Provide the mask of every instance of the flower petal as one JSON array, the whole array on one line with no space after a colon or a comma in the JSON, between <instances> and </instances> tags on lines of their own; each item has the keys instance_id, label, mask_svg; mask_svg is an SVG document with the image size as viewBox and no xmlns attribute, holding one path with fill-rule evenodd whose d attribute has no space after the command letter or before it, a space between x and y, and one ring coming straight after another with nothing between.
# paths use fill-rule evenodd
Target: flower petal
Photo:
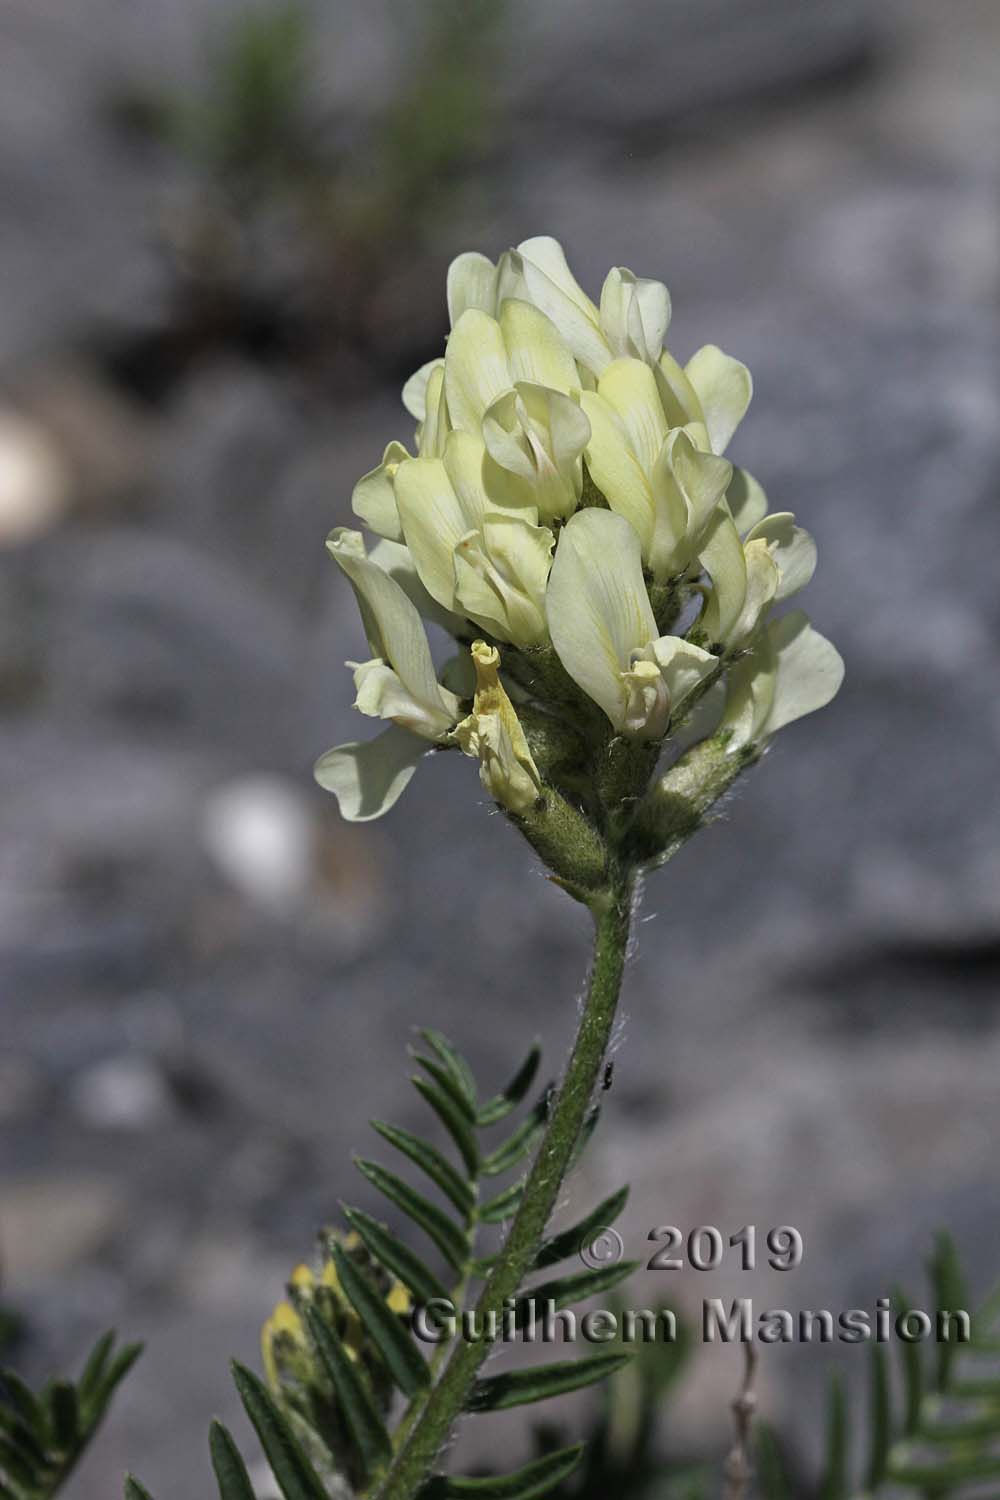
<instances>
[{"instance_id":1,"label":"flower petal","mask_svg":"<svg viewBox=\"0 0 1000 1500\"><path fill-rule=\"evenodd\" d=\"M551 319L574 356L590 371L598 375L613 356L599 326L598 309L581 289L570 271L559 243L547 236L523 241L518 247L525 290L532 304Z\"/></svg>"},{"instance_id":2,"label":"flower petal","mask_svg":"<svg viewBox=\"0 0 1000 1500\"><path fill-rule=\"evenodd\" d=\"M707 597L705 608L698 622L710 642L717 645L727 641L742 612L747 592L747 569L744 550L729 512L720 507L711 519L698 554L701 562L710 577L712 586Z\"/></svg>"},{"instance_id":3,"label":"flower petal","mask_svg":"<svg viewBox=\"0 0 1000 1500\"><path fill-rule=\"evenodd\" d=\"M727 644L731 649L745 642L756 628L770 604L775 600L780 581L779 570L764 541L759 539L744 544L744 554L746 565L746 590L743 606L738 619L727 636Z\"/></svg>"},{"instance_id":4,"label":"flower petal","mask_svg":"<svg viewBox=\"0 0 1000 1500\"><path fill-rule=\"evenodd\" d=\"M418 422L424 422L427 413L426 395L429 379L436 369L443 367L443 358L438 357L422 365L404 384L402 392L402 401L405 408Z\"/></svg>"},{"instance_id":5,"label":"flower petal","mask_svg":"<svg viewBox=\"0 0 1000 1500\"><path fill-rule=\"evenodd\" d=\"M733 753L758 740L762 734L774 701L776 681L777 660L769 634L765 632L755 644L753 650L738 660L730 669L726 682L726 704L719 730L728 731L727 753Z\"/></svg>"},{"instance_id":6,"label":"flower petal","mask_svg":"<svg viewBox=\"0 0 1000 1500\"><path fill-rule=\"evenodd\" d=\"M572 354L550 319L528 302L512 299L505 301L500 314L500 326L508 355L513 383L524 381L551 388L566 394L579 387L579 375Z\"/></svg>"},{"instance_id":7,"label":"flower petal","mask_svg":"<svg viewBox=\"0 0 1000 1500\"><path fill-rule=\"evenodd\" d=\"M769 736L793 721L823 707L832 700L841 686L845 671L843 659L832 643L813 629L806 615L797 609L771 623L767 632L777 659L777 674L774 697L765 728Z\"/></svg>"},{"instance_id":8,"label":"flower petal","mask_svg":"<svg viewBox=\"0 0 1000 1500\"><path fill-rule=\"evenodd\" d=\"M419 456L441 457L451 430L451 425L445 393L445 361L440 359L429 373L425 394L425 418L416 431Z\"/></svg>"},{"instance_id":9,"label":"flower petal","mask_svg":"<svg viewBox=\"0 0 1000 1500\"><path fill-rule=\"evenodd\" d=\"M484 255L478 252L468 252L459 255L450 263L447 275L447 302L451 327L455 326L464 311L470 308L478 309L494 317L497 309L498 267Z\"/></svg>"},{"instance_id":10,"label":"flower petal","mask_svg":"<svg viewBox=\"0 0 1000 1500\"><path fill-rule=\"evenodd\" d=\"M415 606L422 619L438 625L450 634L454 635L461 631L465 620L459 615L449 611L434 600L421 580L413 556L407 546L383 538L369 552L369 558L395 581Z\"/></svg>"},{"instance_id":11,"label":"flower petal","mask_svg":"<svg viewBox=\"0 0 1000 1500\"><path fill-rule=\"evenodd\" d=\"M768 508L767 497L762 486L748 471L742 468L734 468L732 479L726 494L726 498L739 534L744 537L766 515Z\"/></svg>"},{"instance_id":12,"label":"flower petal","mask_svg":"<svg viewBox=\"0 0 1000 1500\"><path fill-rule=\"evenodd\" d=\"M815 541L807 531L795 525L793 513L772 513L757 523L747 536L747 544L755 540L764 540L778 569L779 579L775 600L780 601L792 596L806 586L812 577L817 564L817 551Z\"/></svg>"},{"instance_id":13,"label":"flower petal","mask_svg":"<svg viewBox=\"0 0 1000 1500\"><path fill-rule=\"evenodd\" d=\"M591 424L591 436L586 452L587 466L594 483L603 495L611 509L627 519L639 536L644 559L648 562L653 539L654 503L649 481L634 454L623 422L609 402L595 392L582 392L580 405Z\"/></svg>"},{"instance_id":14,"label":"flower petal","mask_svg":"<svg viewBox=\"0 0 1000 1500\"><path fill-rule=\"evenodd\" d=\"M711 343L699 349L685 367L685 373L697 393L709 434L713 453L722 455L748 407L752 396L752 378L746 366Z\"/></svg>"},{"instance_id":15,"label":"flower petal","mask_svg":"<svg viewBox=\"0 0 1000 1500\"><path fill-rule=\"evenodd\" d=\"M359 533L338 527L327 538L327 547L354 587L366 632L374 656L382 659L395 671L410 697L426 709L430 720L442 734L449 730L457 714L457 700L438 684L425 631L417 609L398 584L364 553L364 543ZM409 460L412 464L426 461Z\"/></svg>"},{"instance_id":16,"label":"flower petal","mask_svg":"<svg viewBox=\"0 0 1000 1500\"><path fill-rule=\"evenodd\" d=\"M464 612L499 638L523 646L540 645L548 639L545 605L546 584L549 575L554 538L551 531L517 515L487 514L480 532L472 532L459 543L455 557L456 596Z\"/></svg>"},{"instance_id":17,"label":"flower petal","mask_svg":"<svg viewBox=\"0 0 1000 1500\"><path fill-rule=\"evenodd\" d=\"M552 643L566 671L606 714L617 729L623 727L627 702L622 677L632 664L632 657L658 636L643 576L639 536L624 518L610 511L587 509L576 513L561 530L545 600Z\"/></svg>"},{"instance_id":18,"label":"flower petal","mask_svg":"<svg viewBox=\"0 0 1000 1500\"><path fill-rule=\"evenodd\" d=\"M684 370L669 352L665 350L661 354L654 369L661 400L670 427L684 426L693 422L704 422L704 416L698 395Z\"/></svg>"},{"instance_id":19,"label":"flower petal","mask_svg":"<svg viewBox=\"0 0 1000 1500\"><path fill-rule=\"evenodd\" d=\"M541 779L516 712L499 678L500 652L482 641L475 641L470 649L477 679L473 712L456 726L455 737L464 752L480 760L480 780L497 802L515 814L526 814L537 802L542 790Z\"/></svg>"},{"instance_id":20,"label":"flower petal","mask_svg":"<svg viewBox=\"0 0 1000 1500\"><path fill-rule=\"evenodd\" d=\"M724 496L732 471L730 463L697 448L684 428L675 428L667 436L653 470L652 486L655 503L655 535L648 563L658 579L683 570L688 565L716 508Z\"/></svg>"},{"instance_id":21,"label":"flower petal","mask_svg":"<svg viewBox=\"0 0 1000 1500\"><path fill-rule=\"evenodd\" d=\"M659 282L638 278L628 269L619 267L611 270L605 280L600 301L600 326L615 357L630 355L651 364L659 358L671 313L670 298L666 286Z\"/></svg>"},{"instance_id":22,"label":"flower petal","mask_svg":"<svg viewBox=\"0 0 1000 1500\"><path fill-rule=\"evenodd\" d=\"M413 776L418 761L428 750L427 742L394 725L371 741L345 744L326 751L315 764L314 775L319 785L337 797L342 817L349 821L362 822L380 817L394 805Z\"/></svg>"},{"instance_id":23,"label":"flower petal","mask_svg":"<svg viewBox=\"0 0 1000 1500\"><path fill-rule=\"evenodd\" d=\"M651 474L667 435L668 425L653 372L648 365L635 358L619 358L608 365L598 381L598 392L616 411L628 434L634 452L644 472Z\"/></svg>"},{"instance_id":24,"label":"flower petal","mask_svg":"<svg viewBox=\"0 0 1000 1500\"><path fill-rule=\"evenodd\" d=\"M396 542L402 541L402 531L395 498L394 479L400 464L411 456L400 442L392 441L385 448L381 465L365 475L356 483L352 495L352 510L373 532Z\"/></svg>"},{"instance_id":25,"label":"flower petal","mask_svg":"<svg viewBox=\"0 0 1000 1500\"><path fill-rule=\"evenodd\" d=\"M431 597L446 610L455 611L453 555L458 543L475 522L468 517L452 483L444 460L437 458L409 459L399 467L396 478L397 505L404 535L421 580Z\"/></svg>"},{"instance_id":26,"label":"flower petal","mask_svg":"<svg viewBox=\"0 0 1000 1500\"><path fill-rule=\"evenodd\" d=\"M708 677L718 669L719 664L716 656L679 637L667 635L654 641L650 649L650 654L660 669L669 694L672 715L676 714L686 697Z\"/></svg>"},{"instance_id":27,"label":"flower petal","mask_svg":"<svg viewBox=\"0 0 1000 1500\"><path fill-rule=\"evenodd\" d=\"M440 710L435 704L428 705L416 698L407 688L396 671L379 657L366 662L347 664L353 667L356 692L355 708L367 716L388 720L424 739L434 741L442 737Z\"/></svg>"},{"instance_id":28,"label":"flower petal","mask_svg":"<svg viewBox=\"0 0 1000 1500\"><path fill-rule=\"evenodd\" d=\"M596 324L599 311L582 289L571 272L561 244L552 236L537 236L522 241L516 248L522 258L540 271L566 296Z\"/></svg>"},{"instance_id":29,"label":"flower petal","mask_svg":"<svg viewBox=\"0 0 1000 1500\"><path fill-rule=\"evenodd\" d=\"M445 390L448 410L455 427L478 435L483 415L491 403L513 384L506 347L500 326L496 319L477 309L468 309L459 318L449 337L445 357Z\"/></svg>"}]
</instances>

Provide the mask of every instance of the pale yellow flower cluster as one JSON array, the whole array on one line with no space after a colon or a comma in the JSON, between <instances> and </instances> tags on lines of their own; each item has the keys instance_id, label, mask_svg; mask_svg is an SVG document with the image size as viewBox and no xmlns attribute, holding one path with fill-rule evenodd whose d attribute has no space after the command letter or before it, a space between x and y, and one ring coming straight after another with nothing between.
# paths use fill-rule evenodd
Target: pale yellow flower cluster
<instances>
[{"instance_id":1,"label":"pale yellow flower cluster","mask_svg":"<svg viewBox=\"0 0 1000 1500\"><path fill-rule=\"evenodd\" d=\"M517 704L571 716L571 697L551 694L552 664L605 715L607 736L658 743L684 708L725 675L729 692L720 725L733 751L761 746L778 728L830 701L843 677L840 657L799 612L772 617L772 609L807 584L817 561L814 542L788 512L769 514L761 485L723 456L752 396L751 374L738 360L707 344L683 366L663 347L671 312L666 286L615 267L595 304L578 285L556 240L540 236L492 261L476 253L458 256L450 268L446 293L452 328L443 354L407 381L402 400L417 424L412 452L396 441L354 490L353 510L378 539L369 552L360 531L335 529L327 545L356 591L371 657L353 666L359 711L391 723L379 738L330 750L318 763L317 775L352 820L377 817L396 801L426 749L457 746L479 759L483 782L498 801L518 815L544 796L544 785L517 716ZM462 653L437 674L424 622L445 627Z\"/></svg>"}]
</instances>

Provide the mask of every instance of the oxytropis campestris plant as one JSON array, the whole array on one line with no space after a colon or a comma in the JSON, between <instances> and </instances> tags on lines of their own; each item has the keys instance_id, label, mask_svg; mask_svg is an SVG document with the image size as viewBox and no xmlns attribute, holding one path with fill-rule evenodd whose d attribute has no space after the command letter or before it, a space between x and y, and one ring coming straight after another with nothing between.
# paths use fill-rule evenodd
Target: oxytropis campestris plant
<instances>
[{"instance_id":1,"label":"oxytropis campestris plant","mask_svg":"<svg viewBox=\"0 0 1000 1500\"><path fill-rule=\"evenodd\" d=\"M477 1221L509 1223L497 1254L465 1265L435 1214L415 1207L392 1174L368 1175L430 1234L465 1286L476 1275L484 1282L475 1306L484 1319L510 1306L530 1272L559 1258L545 1229L587 1125L616 1009L639 873L670 858L782 727L831 701L844 675L838 651L785 602L807 585L817 561L814 542L787 511L769 513L762 485L725 455L751 400L751 375L740 362L708 343L682 365L663 347L671 308L666 286L615 267L595 304L578 285L556 240L540 236L492 261L477 253L463 254L449 268L447 292L451 329L444 352L407 381L402 400L417 424L412 451L396 440L355 488L352 508L371 534L338 527L326 544L356 593L369 652L353 668L359 711L386 724L376 737L327 751L315 771L349 820L374 819L394 806L426 753L448 751L476 760L484 787L535 849L551 876L594 914L595 945L586 1000L562 1079L524 1140L537 1147L528 1173L484 1208L478 1176L517 1161L517 1153L481 1155L473 1133L501 1118L518 1089L480 1109L464 1064L435 1033L429 1034L434 1104L463 1155L462 1177L410 1138L388 1135L449 1197L467 1243ZM419 1374L386 1329L386 1297L420 1298L439 1283L421 1262L370 1218L351 1212L355 1240L331 1245L323 1273L332 1298L326 1326L318 1320L312 1273L301 1273L297 1306L286 1304L266 1341L272 1370L306 1351L306 1321L350 1436L354 1486L385 1500L408 1500L422 1491L461 1411L535 1398L510 1377L477 1378L490 1343L459 1340ZM379 1348L378 1369L410 1398L400 1425L389 1437L377 1381L350 1379L337 1340L336 1297L361 1314ZM567 1455L547 1472L536 1464L504 1480L503 1495L539 1494L566 1471ZM438 670L426 626L450 635L456 651ZM559 1283L562 1302L610 1284L572 1276ZM595 1377L584 1359L576 1378L552 1375L543 1395ZM465 1494L470 1481L439 1480L426 1493Z\"/></svg>"}]
</instances>

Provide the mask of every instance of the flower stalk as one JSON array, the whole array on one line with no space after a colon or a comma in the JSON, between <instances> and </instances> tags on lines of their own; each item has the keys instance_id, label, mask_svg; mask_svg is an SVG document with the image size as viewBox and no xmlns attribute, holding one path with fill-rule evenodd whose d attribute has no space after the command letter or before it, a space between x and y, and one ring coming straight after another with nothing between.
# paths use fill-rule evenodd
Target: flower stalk
<instances>
[{"instance_id":1,"label":"flower stalk","mask_svg":"<svg viewBox=\"0 0 1000 1500\"><path fill-rule=\"evenodd\" d=\"M595 929L590 977L574 1043L518 1210L494 1268L476 1304L476 1317L482 1327L493 1313L499 1319L506 1299L516 1294L539 1249L586 1120L608 1046L617 1009L629 944L635 881L626 872L616 872L603 896L593 904ZM478 1371L491 1349L487 1341L458 1341L374 1496L376 1500L414 1500L465 1407Z\"/></svg>"}]
</instances>

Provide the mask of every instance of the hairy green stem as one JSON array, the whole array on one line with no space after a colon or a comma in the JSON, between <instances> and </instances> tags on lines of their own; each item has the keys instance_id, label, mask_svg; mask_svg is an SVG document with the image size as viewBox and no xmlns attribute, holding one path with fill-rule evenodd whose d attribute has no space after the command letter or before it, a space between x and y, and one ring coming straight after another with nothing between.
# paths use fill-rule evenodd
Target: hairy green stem
<instances>
[{"instance_id":1,"label":"hairy green stem","mask_svg":"<svg viewBox=\"0 0 1000 1500\"><path fill-rule=\"evenodd\" d=\"M606 1052L618 1004L630 931L633 884L629 875L618 875L604 899L593 906L596 927L589 985L572 1051L519 1207L498 1260L476 1304L477 1320L501 1316L506 1299L516 1294L537 1255L584 1124ZM478 1370L490 1351L489 1341L458 1341L445 1368L376 1492L377 1500L414 1500L466 1405Z\"/></svg>"}]
</instances>

